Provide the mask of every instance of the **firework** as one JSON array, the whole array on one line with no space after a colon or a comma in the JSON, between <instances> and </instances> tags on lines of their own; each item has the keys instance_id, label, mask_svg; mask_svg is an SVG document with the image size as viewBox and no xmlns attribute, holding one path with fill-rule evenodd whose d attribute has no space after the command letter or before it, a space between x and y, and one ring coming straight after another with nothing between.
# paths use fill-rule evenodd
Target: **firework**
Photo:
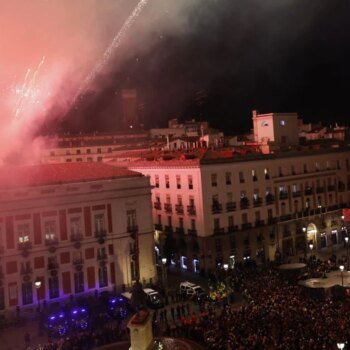
<instances>
[{"instance_id":1,"label":"firework","mask_svg":"<svg viewBox=\"0 0 350 350\"><path fill-rule=\"evenodd\" d=\"M140 0L139 2L130 15L126 20L121 28L105 51L102 57L93 68L84 80L83 84L81 85L73 99L73 104L77 101L78 96L85 92L86 89L103 69L110 59L115 50L119 47L122 41L126 35L128 31L134 23L144 8L147 4L149 0Z\"/></svg>"}]
</instances>

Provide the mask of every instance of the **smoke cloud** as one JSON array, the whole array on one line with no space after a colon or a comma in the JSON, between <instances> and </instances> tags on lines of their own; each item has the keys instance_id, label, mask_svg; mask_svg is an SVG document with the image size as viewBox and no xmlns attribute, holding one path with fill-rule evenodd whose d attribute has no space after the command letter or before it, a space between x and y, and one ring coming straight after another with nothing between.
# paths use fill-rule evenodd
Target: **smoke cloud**
<instances>
[{"instance_id":1,"label":"smoke cloud","mask_svg":"<svg viewBox=\"0 0 350 350\"><path fill-rule=\"evenodd\" d=\"M0 6L0 160L15 154L24 149L30 149L30 144L37 145L33 140L36 131L41 124L66 112L71 106L73 97L79 90L85 78L102 57L104 52L139 1L135 0L2 0ZM147 5L124 37L121 44L104 66L102 72L107 80L109 72L131 55L150 50L156 37L159 33L158 28L164 31L181 33L185 26L184 13L195 6L198 1L190 0L149 0ZM104 79L96 79L87 86L87 90L98 90L98 83ZM28 161L32 161L30 155L27 153Z\"/></svg>"}]
</instances>

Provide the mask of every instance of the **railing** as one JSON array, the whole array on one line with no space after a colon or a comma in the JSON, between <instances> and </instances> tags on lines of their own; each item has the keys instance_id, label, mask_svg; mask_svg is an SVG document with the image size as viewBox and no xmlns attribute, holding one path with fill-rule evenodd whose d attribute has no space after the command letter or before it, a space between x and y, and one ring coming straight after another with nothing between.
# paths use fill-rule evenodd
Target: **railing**
<instances>
[{"instance_id":1,"label":"railing","mask_svg":"<svg viewBox=\"0 0 350 350\"><path fill-rule=\"evenodd\" d=\"M47 269L50 270L54 270L59 268L59 266L57 262L52 262L48 263Z\"/></svg>"},{"instance_id":2,"label":"railing","mask_svg":"<svg viewBox=\"0 0 350 350\"><path fill-rule=\"evenodd\" d=\"M222 204L218 203L214 203L216 204L212 204L212 213L214 214L221 213L222 211Z\"/></svg>"},{"instance_id":3,"label":"railing","mask_svg":"<svg viewBox=\"0 0 350 350\"><path fill-rule=\"evenodd\" d=\"M213 235L219 235L224 234L225 230L224 232L224 228L214 228L213 231Z\"/></svg>"},{"instance_id":4,"label":"railing","mask_svg":"<svg viewBox=\"0 0 350 350\"><path fill-rule=\"evenodd\" d=\"M31 249L32 247L32 242L28 241L24 241L26 242L19 242L18 245L18 250L24 250Z\"/></svg>"},{"instance_id":5,"label":"railing","mask_svg":"<svg viewBox=\"0 0 350 350\"><path fill-rule=\"evenodd\" d=\"M304 194L305 195L312 195L313 193L313 189L311 188L307 189L305 189Z\"/></svg>"},{"instance_id":6,"label":"railing","mask_svg":"<svg viewBox=\"0 0 350 350\"><path fill-rule=\"evenodd\" d=\"M333 185L328 185L327 188L328 191L335 191L335 186Z\"/></svg>"},{"instance_id":7,"label":"railing","mask_svg":"<svg viewBox=\"0 0 350 350\"><path fill-rule=\"evenodd\" d=\"M320 194L318 193L324 193L325 189L324 191L324 187L317 187L316 189L316 193Z\"/></svg>"},{"instance_id":8,"label":"railing","mask_svg":"<svg viewBox=\"0 0 350 350\"><path fill-rule=\"evenodd\" d=\"M159 202L154 202L154 209L161 210L161 203Z\"/></svg>"},{"instance_id":9,"label":"railing","mask_svg":"<svg viewBox=\"0 0 350 350\"><path fill-rule=\"evenodd\" d=\"M155 230L162 231L163 229L162 224L155 224L154 226Z\"/></svg>"},{"instance_id":10,"label":"railing","mask_svg":"<svg viewBox=\"0 0 350 350\"><path fill-rule=\"evenodd\" d=\"M226 205L226 211L230 212L231 211L235 211L237 206L236 207L236 202L227 202Z\"/></svg>"},{"instance_id":11,"label":"railing","mask_svg":"<svg viewBox=\"0 0 350 350\"><path fill-rule=\"evenodd\" d=\"M97 255L97 260L105 260L107 259L107 255L106 252L99 252Z\"/></svg>"},{"instance_id":12,"label":"railing","mask_svg":"<svg viewBox=\"0 0 350 350\"><path fill-rule=\"evenodd\" d=\"M272 224L278 223L277 222L277 218L268 218L267 223L271 225Z\"/></svg>"},{"instance_id":13,"label":"railing","mask_svg":"<svg viewBox=\"0 0 350 350\"><path fill-rule=\"evenodd\" d=\"M286 214L288 215L281 215L279 219L281 221L287 221L292 219L292 215L290 214Z\"/></svg>"},{"instance_id":14,"label":"railing","mask_svg":"<svg viewBox=\"0 0 350 350\"><path fill-rule=\"evenodd\" d=\"M243 223L242 226L242 230L244 230L252 228L252 223Z\"/></svg>"},{"instance_id":15,"label":"railing","mask_svg":"<svg viewBox=\"0 0 350 350\"><path fill-rule=\"evenodd\" d=\"M195 229L188 229L187 233L189 234L187 235L197 236L197 230Z\"/></svg>"},{"instance_id":16,"label":"railing","mask_svg":"<svg viewBox=\"0 0 350 350\"><path fill-rule=\"evenodd\" d=\"M279 195L279 199L284 200L282 199L287 199L288 197L288 192L280 192Z\"/></svg>"},{"instance_id":17,"label":"railing","mask_svg":"<svg viewBox=\"0 0 350 350\"><path fill-rule=\"evenodd\" d=\"M58 245L58 238L56 237L54 238L45 238L45 245L51 247L49 246L54 246Z\"/></svg>"},{"instance_id":18,"label":"railing","mask_svg":"<svg viewBox=\"0 0 350 350\"><path fill-rule=\"evenodd\" d=\"M172 204L170 203L166 203L165 202L164 207L165 212L170 213L172 212Z\"/></svg>"},{"instance_id":19,"label":"railing","mask_svg":"<svg viewBox=\"0 0 350 350\"><path fill-rule=\"evenodd\" d=\"M268 195L265 197L266 205L268 205L273 204L275 201L275 197L272 195Z\"/></svg>"},{"instance_id":20,"label":"railing","mask_svg":"<svg viewBox=\"0 0 350 350\"><path fill-rule=\"evenodd\" d=\"M190 206L187 206L187 213L190 215L196 215L196 207L192 205L188 205Z\"/></svg>"},{"instance_id":21,"label":"railing","mask_svg":"<svg viewBox=\"0 0 350 350\"><path fill-rule=\"evenodd\" d=\"M179 234L183 235L185 232L184 228L180 227L176 227L175 232Z\"/></svg>"},{"instance_id":22,"label":"railing","mask_svg":"<svg viewBox=\"0 0 350 350\"><path fill-rule=\"evenodd\" d=\"M20 273L22 274L20 275L25 275L33 273L33 268L29 267L21 267Z\"/></svg>"},{"instance_id":23,"label":"railing","mask_svg":"<svg viewBox=\"0 0 350 350\"><path fill-rule=\"evenodd\" d=\"M183 214L184 212L184 206L181 204L176 204L175 206L175 210L177 214Z\"/></svg>"},{"instance_id":24,"label":"railing","mask_svg":"<svg viewBox=\"0 0 350 350\"><path fill-rule=\"evenodd\" d=\"M292 197L295 198L302 196L301 195L301 191L295 191L293 192L292 193Z\"/></svg>"},{"instance_id":25,"label":"railing","mask_svg":"<svg viewBox=\"0 0 350 350\"><path fill-rule=\"evenodd\" d=\"M72 233L70 236L71 243L72 242L79 242L83 239L83 235L80 233Z\"/></svg>"},{"instance_id":26,"label":"railing","mask_svg":"<svg viewBox=\"0 0 350 350\"><path fill-rule=\"evenodd\" d=\"M167 226L165 226L164 229L165 232L173 232L173 227L169 225Z\"/></svg>"},{"instance_id":27,"label":"railing","mask_svg":"<svg viewBox=\"0 0 350 350\"><path fill-rule=\"evenodd\" d=\"M262 198L256 198L258 199L254 199L253 202L253 206L256 207L260 207L262 204L263 203Z\"/></svg>"},{"instance_id":28,"label":"railing","mask_svg":"<svg viewBox=\"0 0 350 350\"><path fill-rule=\"evenodd\" d=\"M84 262L83 258L77 258L73 260L73 265L82 265Z\"/></svg>"},{"instance_id":29,"label":"railing","mask_svg":"<svg viewBox=\"0 0 350 350\"><path fill-rule=\"evenodd\" d=\"M242 199L240 202L240 207L241 209L245 209L249 208L249 200L247 199Z\"/></svg>"},{"instance_id":30,"label":"railing","mask_svg":"<svg viewBox=\"0 0 350 350\"><path fill-rule=\"evenodd\" d=\"M127 232L130 233L134 233L138 231L138 225L130 225L132 226L127 226Z\"/></svg>"},{"instance_id":31,"label":"railing","mask_svg":"<svg viewBox=\"0 0 350 350\"><path fill-rule=\"evenodd\" d=\"M256 220L255 223L255 227L259 227L264 226L265 222L264 220Z\"/></svg>"},{"instance_id":32,"label":"railing","mask_svg":"<svg viewBox=\"0 0 350 350\"><path fill-rule=\"evenodd\" d=\"M238 231L238 229L239 229L237 225L232 225L227 227L229 228L227 229L228 233L232 233Z\"/></svg>"}]
</instances>

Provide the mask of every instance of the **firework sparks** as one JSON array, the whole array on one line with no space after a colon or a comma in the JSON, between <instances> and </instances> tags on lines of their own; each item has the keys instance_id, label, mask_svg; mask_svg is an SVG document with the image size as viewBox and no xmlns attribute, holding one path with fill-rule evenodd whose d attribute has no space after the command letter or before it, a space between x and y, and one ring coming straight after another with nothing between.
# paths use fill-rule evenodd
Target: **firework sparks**
<instances>
[{"instance_id":1,"label":"firework sparks","mask_svg":"<svg viewBox=\"0 0 350 350\"><path fill-rule=\"evenodd\" d=\"M83 92L84 93L86 89L103 69L110 59L115 50L119 47L122 42L128 31L132 26L144 8L147 4L149 0L140 0L137 5L129 16L124 23L122 27L113 39L111 43L107 48L104 53L102 57L87 76L84 81L82 85L81 85L73 99L73 103L74 105L79 95L80 96Z\"/></svg>"},{"instance_id":2,"label":"firework sparks","mask_svg":"<svg viewBox=\"0 0 350 350\"><path fill-rule=\"evenodd\" d=\"M41 90L37 83L37 77L45 61L45 56L43 56L36 70L32 72L31 69L28 69L25 75L23 83L21 86L16 86L14 91L17 98L15 102L14 112L14 119L19 119L20 118L24 108L27 104L32 105L40 104L40 96Z\"/></svg>"}]
</instances>

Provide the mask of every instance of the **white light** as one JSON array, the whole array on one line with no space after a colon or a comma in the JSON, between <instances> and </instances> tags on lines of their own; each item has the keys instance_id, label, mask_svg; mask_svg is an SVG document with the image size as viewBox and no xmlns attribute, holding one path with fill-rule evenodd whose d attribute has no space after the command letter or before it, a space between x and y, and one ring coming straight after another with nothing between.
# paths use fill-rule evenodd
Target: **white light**
<instances>
[{"instance_id":1,"label":"white light","mask_svg":"<svg viewBox=\"0 0 350 350\"><path fill-rule=\"evenodd\" d=\"M340 265L339 268L342 273L344 270L344 265Z\"/></svg>"},{"instance_id":2,"label":"white light","mask_svg":"<svg viewBox=\"0 0 350 350\"><path fill-rule=\"evenodd\" d=\"M313 245L311 242L309 245L310 250L312 250L314 246Z\"/></svg>"},{"instance_id":3,"label":"white light","mask_svg":"<svg viewBox=\"0 0 350 350\"><path fill-rule=\"evenodd\" d=\"M167 261L167 259L166 258L162 258L162 262L164 266L165 265Z\"/></svg>"},{"instance_id":4,"label":"white light","mask_svg":"<svg viewBox=\"0 0 350 350\"><path fill-rule=\"evenodd\" d=\"M227 271L229 266L227 265L229 264L223 264L223 267L225 271Z\"/></svg>"},{"instance_id":5,"label":"white light","mask_svg":"<svg viewBox=\"0 0 350 350\"><path fill-rule=\"evenodd\" d=\"M340 349L344 349L345 345L344 343L337 343L337 348Z\"/></svg>"},{"instance_id":6,"label":"white light","mask_svg":"<svg viewBox=\"0 0 350 350\"><path fill-rule=\"evenodd\" d=\"M41 286L41 282L42 284L41 280L37 279L34 283L36 289L39 289Z\"/></svg>"},{"instance_id":7,"label":"white light","mask_svg":"<svg viewBox=\"0 0 350 350\"><path fill-rule=\"evenodd\" d=\"M350 242L349 241L349 237L345 236L347 237L344 238L346 243Z\"/></svg>"}]
</instances>

